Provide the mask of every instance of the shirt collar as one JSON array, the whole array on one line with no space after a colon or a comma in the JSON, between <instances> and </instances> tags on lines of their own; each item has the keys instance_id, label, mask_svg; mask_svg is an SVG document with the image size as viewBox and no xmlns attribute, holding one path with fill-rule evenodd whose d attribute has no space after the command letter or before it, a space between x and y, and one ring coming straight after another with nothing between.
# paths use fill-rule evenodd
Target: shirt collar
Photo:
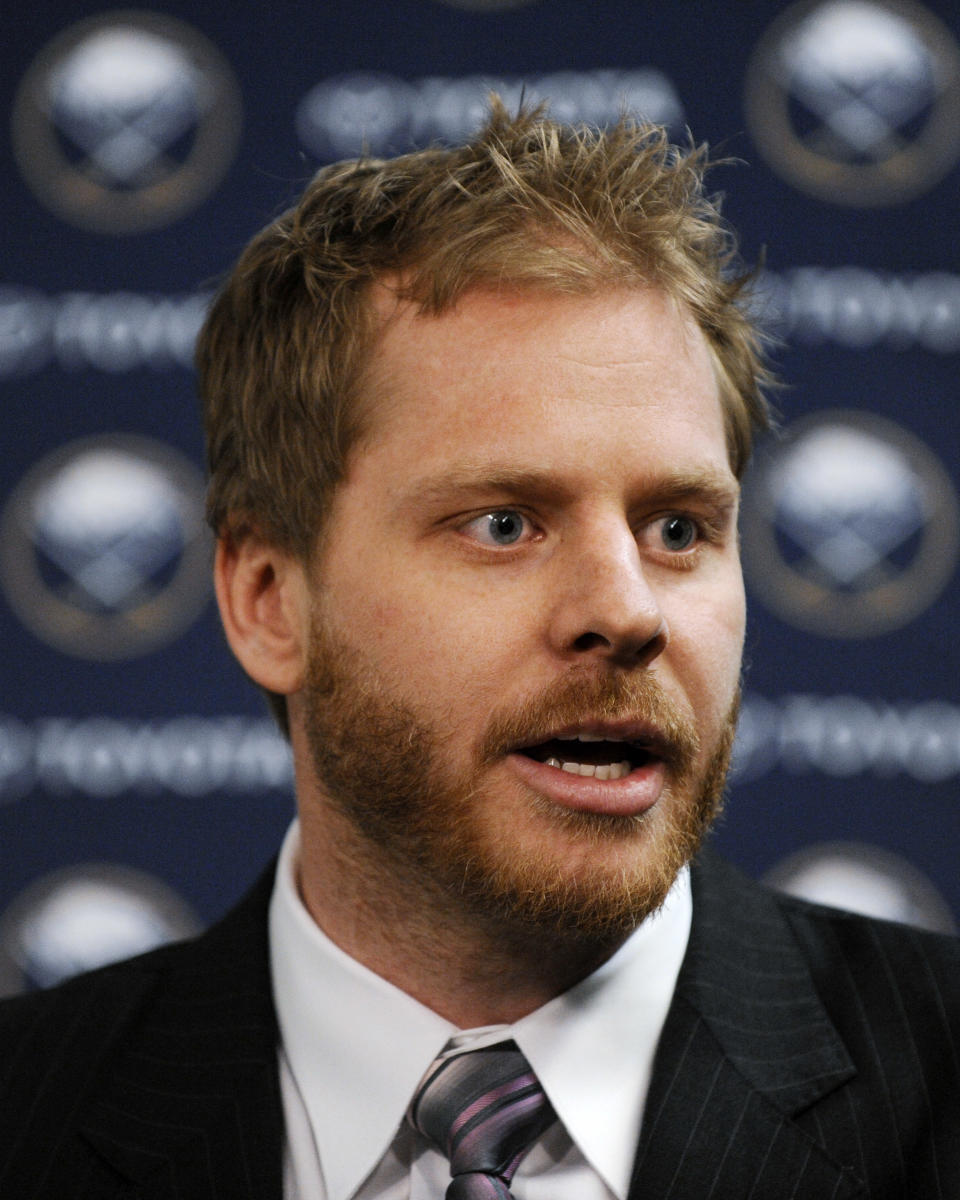
<instances>
[{"instance_id":1,"label":"shirt collar","mask_svg":"<svg viewBox=\"0 0 960 1200\"><path fill-rule=\"evenodd\" d=\"M580 983L516 1023L510 1030L544 1087L566 1129L582 1153L621 1200L627 1196L655 1054L686 949L692 918L692 901L688 868L683 868L660 911L646 920L611 958Z\"/></svg>"},{"instance_id":2,"label":"shirt collar","mask_svg":"<svg viewBox=\"0 0 960 1200\"><path fill-rule=\"evenodd\" d=\"M308 1112L330 1200L346 1200L376 1165L394 1138L413 1094L427 1068L453 1038L483 1044L512 1037L529 1059L565 1128L582 1153L621 1200L627 1192L654 1055L688 940L692 910L688 870L681 873L662 910L644 923L608 961L579 984L509 1027L465 1033L340 950L311 919L299 896L296 875L299 833L294 821L282 847L270 912L271 965L275 1003L284 1050Z\"/></svg>"},{"instance_id":3,"label":"shirt collar","mask_svg":"<svg viewBox=\"0 0 960 1200\"><path fill-rule=\"evenodd\" d=\"M346 1200L380 1159L394 1137L416 1087L429 1064L457 1028L343 952L316 926L299 897L296 873L299 843L298 822L293 823L281 851L270 913L270 949L274 997L284 1051L306 1107L317 1146L329 1200Z\"/></svg>"}]
</instances>

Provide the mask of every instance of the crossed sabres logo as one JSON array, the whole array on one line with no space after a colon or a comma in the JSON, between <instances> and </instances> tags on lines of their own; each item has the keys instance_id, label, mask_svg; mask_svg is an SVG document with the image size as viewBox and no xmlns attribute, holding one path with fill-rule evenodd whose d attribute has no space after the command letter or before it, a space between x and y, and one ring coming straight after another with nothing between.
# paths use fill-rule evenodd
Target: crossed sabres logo
<instances>
[{"instance_id":1,"label":"crossed sabres logo","mask_svg":"<svg viewBox=\"0 0 960 1200\"><path fill-rule=\"evenodd\" d=\"M752 56L745 84L746 116L756 144L771 166L794 186L832 202L858 206L882 206L904 202L928 190L954 166L960 154L960 47L946 26L924 7L906 0L807 0L788 9L766 32Z\"/></svg>"},{"instance_id":2,"label":"crossed sabres logo","mask_svg":"<svg viewBox=\"0 0 960 1200\"><path fill-rule=\"evenodd\" d=\"M210 544L203 517L203 483L199 471L169 447L139 436L92 437L68 444L37 464L14 491L0 519L0 581L11 605L23 623L47 643L72 656L101 661L126 659L147 653L177 637L199 614L209 595Z\"/></svg>"},{"instance_id":3,"label":"crossed sabres logo","mask_svg":"<svg viewBox=\"0 0 960 1200\"><path fill-rule=\"evenodd\" d=\"M32 882L0 916L0 996L53 985L83 970L89 970L199 932L201 922L188 904L159 878L132 868L109 863L88 863L56 870Z\"/></svg>"},{"instance_id":4,"label":"crossed sabres logo","mask_svg":"<svg viewBox=\"0 0 960 1200\"><path fill-rule=\"evenodd\" d=\"M758 456L745 485L742 525L744 568L753 593L773 612L802 630L830 638L866 638L888 633L908 623L934 603L954 573L958 555L958 501L951 479L929 448L897 424L865 412L836 410L813 415L790 426L782 442Z\"/></svg>"},{"instance_id":5,"label":"crossed sabres logo","mask_svg":"<svg viewBox=\"0 0 960 1200\"><path fill-rule=\"evenodd\" d=\"M232 161L238 145L241 121L240 93L231 70L214 46L188 25L153 11L108 13L71 26L51 42L32 63L18 89L13 112L13 147L24 177L40 200L60 217L80 227L107 234L135 233L167 225L199 204L219 182Z\"/></svg>"}]
</instances>

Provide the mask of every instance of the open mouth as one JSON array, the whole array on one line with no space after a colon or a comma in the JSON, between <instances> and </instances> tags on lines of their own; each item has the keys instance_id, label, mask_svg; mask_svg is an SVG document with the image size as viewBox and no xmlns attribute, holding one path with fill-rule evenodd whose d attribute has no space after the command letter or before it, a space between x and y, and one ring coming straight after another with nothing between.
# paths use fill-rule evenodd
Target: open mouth
<instances>
[{"instance_id":1,"label":"open mouth","mask_svg":"<svg viewBox=\"0 0 960 1200\"><path fill-rule=\"evenodd\" d=\"M650 746L640 742L607 739L584 734L568 738L554 738L539 744L517 748L516 752L534 760L571 774L603 780L615 780L624 778L637 769L659 760L661 756Z\"/></svg>"}]
</instances>

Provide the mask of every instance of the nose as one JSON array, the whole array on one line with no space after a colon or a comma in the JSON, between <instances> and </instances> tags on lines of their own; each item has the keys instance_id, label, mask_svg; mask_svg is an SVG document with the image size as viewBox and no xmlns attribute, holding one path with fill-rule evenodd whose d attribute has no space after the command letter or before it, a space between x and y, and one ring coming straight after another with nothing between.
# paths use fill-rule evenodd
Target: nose
<instances>
[{"instance_id":1,"label":"nose","mask_svg":"<svg viewBox=\"0 0 960 1200\"><path fill-rule=\"evenodd\" d=\"M603 660L624 667L647 666L665 650L670 636L660 598L648 580L634 534L624 521L593 529L565 553L559 572L562 578L556 589L550 633L554 650L564 658L584 663Z\"/></svg>"}]
</instances>

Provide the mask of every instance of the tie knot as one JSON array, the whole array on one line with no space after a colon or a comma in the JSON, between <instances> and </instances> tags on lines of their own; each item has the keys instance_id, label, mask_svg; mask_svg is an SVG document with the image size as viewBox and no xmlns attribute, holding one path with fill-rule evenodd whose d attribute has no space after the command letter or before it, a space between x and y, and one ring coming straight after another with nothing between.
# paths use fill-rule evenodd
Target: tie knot
<instances>
[{"instance_id":1,"label":"tie knot","mask_svg":"<svg viewBox=\"0 0 960 1200\"><path fill-rule=\"evenodd\" d=\"M507 1186L527 1147L555 1120L554 1110L525 1058L513 1041L483 1049L470 1050L434 1062L415 1095L408 1115L412 1125L437 1145L449 1159L453 1178L446 1200L509 1197Z\"/></svg>"}]
</instances>

